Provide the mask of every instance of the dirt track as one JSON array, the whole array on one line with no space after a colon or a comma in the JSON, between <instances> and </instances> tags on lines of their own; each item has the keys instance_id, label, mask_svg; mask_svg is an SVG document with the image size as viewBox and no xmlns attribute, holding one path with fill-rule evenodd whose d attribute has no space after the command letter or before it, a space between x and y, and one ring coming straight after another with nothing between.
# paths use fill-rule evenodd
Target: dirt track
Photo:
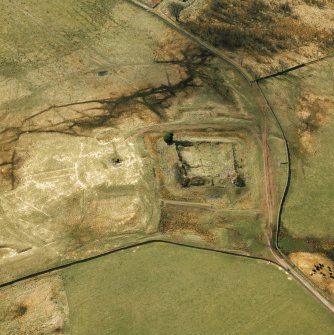
<instances>
[{"instance_id":1,"label":"dirt track","mask_svg":"<svg viewBox=\"0 0 334 335\"><path fill-rule=\"evenodd\" d=\"M273 194L274 196L270 163L270 156L268 144L267 123L267 119L265 113L265 106L266 102L261 90L257 87L257 91L259 102L262 101L259 106L264 114L262 141L264 162L265 178L266 199L267 205L267 219L268 217L267 232L268 246L272 253L274 261L288 272L299 282L319 301L333 313L334 313L334 306L324 297L321 294L304 276L294 269L294 268L286 259L277 246L277 237L272 235L276 228L276 222L273 222L274 201ZM256 84L252 84L252 78L245 70L241 68L234 62L229 59L222 53L215 48L200 40L200 39L184 30L172 21L161 16L149 8L135 0L127 0L138 6L154 15L174 29L181 33L202 47L211 52L218 57L233 66L243 77L250 85L258 85ZM120 250L137 246L144 243L163 242L180 245L181 244L164 241L157 239L152 239L149 241L142 242L119 249ZM247 257L265 260L266 259L233 253L213 249L197 247L199 249L203 249L212 251L229 253L238 256ZM119 250L114 250L109 252L69 264L62 266L66 267L76 263L88 261L97 257L103 256L112 252L116 252ZM21 278L0 286L6 286L26 278ZM44 273L57 270L63 267L56 267L42 272ZM34 277L42 273L36 273L29 276L30 277ZM196 246L188 246L190 247L197 248Z\"/></svg>"},{"instance_id":2,"label":"dirt track","mask_svg":"<svg viewBox=\"0 0 334 335\"><path fill-rule=\"evenodd\" d=\"M334 314L334 305L322 295L300 272L295 270L291 263L286 260L285 256L278 247L277 240L277 236L273 236L273 231L277 230L276 225L280 223L273 222L273 193L274 195L273 189L270 162L270 157L268 149L267 118L264 109L265 103L270 110L274 114L263 93L257 84L248 72L242 68L236 63L225 56L224 54L214 47L206 43L199 38L188 32L171 20L163 16L136 0L127 0L132 3L142 8L166 23L169 26L173 28L213 54L233 66L243 77L250 85L257 85L257 98L264 103L259 103L259 107L264 113L263 131L262 138L263 152L265 176L265 183L267 207L267 216L268 220L267 229L268 246L275 260L300 283L321 303ZM286 140L284 132L275 115L274 115L280 129L281 129L283 137ZM290 167L290 162L288 152L286 161L289 162L288 167ZM279 212L280 214L283 203L281 201Z\"/></svg>"}]
</instances>

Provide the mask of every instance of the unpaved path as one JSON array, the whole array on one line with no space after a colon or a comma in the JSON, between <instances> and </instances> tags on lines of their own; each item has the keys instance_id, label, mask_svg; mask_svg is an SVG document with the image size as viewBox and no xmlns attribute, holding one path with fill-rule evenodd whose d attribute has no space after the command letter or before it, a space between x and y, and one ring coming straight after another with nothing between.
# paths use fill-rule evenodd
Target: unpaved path
<instances>
[{"instance_id":1,"label":"unpaved path","mask_svg":"<svg viewBox=\"0 0 334 335\"><path fill-rule=\"evenodd\" d=\"M185 30L173 21L161 15L137 0L126 0L129 2L149 12L167 24L167 25L176 30L216 56L225 61L235 68L249 84L250 85L257 85L257 94L258 101L263 101L259 106L264 115L262 141L263 149L264 166L265 174L265 184L267 207L267 217L268 221L267 226L267 232L268 246L275 260L300 283L307 289L310 294L320 302L334 314L334 305L328 300L299 272L294 269L290 262L287 261L284 255L279 249L277 243L277 236L273 237L273 232L276 228L276 222L273 222L273 212L274 194L271 174L269 148L268 143L267 118L265 112L264 106L267 102L266 98L249 73L238 65L238 64L227 57L219 50L203 41L201 39ZM284 140L286 140L284 132L275 115L275 118L282 132ZM287 161L290 167L290 160L287 155ZM275 112L268 106L273 114ZM275 240L273 244L273 239Z\"/></svg>"},{"instance_id":2,"label":"unpaved path","mask_svg":"<svg viewBox=\"0 0 334 335\"><path fill-rule=\"evenodd\" d=\"M17 282L43 274L59 270L73 265L79 263L85 262L123 250L150 243L160 242L198 249L229 254L236 256L262 260L277 264L291 274L298 282L302 284L307 291L334 314L334 307L331 302L326 299L307 279L289 263L277 246L277 239L273 246L272 239L272 233L276 224L273 220L273 187L271 179L270 160L268 149L267 121L264 115L263 133L262 140L265 171L265 187L266 191L268 224L267 226L268 236L268 246L273 256L274 261L259 257L240 254L228 251L212 249L193 245L183 244L161 239L151 238L145 241L137 243L113 250L88 258L80 260L53 268L11 281L11 282L1 284L0 288L14 284ZM202 41L197 37L184 30L174 22L156 13L150 8L135 0L126 0L132 3L151 13L179 32L186 36L199 45L233 66L251 86L254 81L253 78L243 69L239 67L237 63L229 59L222 53L218 50L210 45ZM260 89L258 95L264 99L265 97ZM260 106L261 110L266 111ZM289 156L286 160L289 161Z\"/></svg>"}]
</instances>

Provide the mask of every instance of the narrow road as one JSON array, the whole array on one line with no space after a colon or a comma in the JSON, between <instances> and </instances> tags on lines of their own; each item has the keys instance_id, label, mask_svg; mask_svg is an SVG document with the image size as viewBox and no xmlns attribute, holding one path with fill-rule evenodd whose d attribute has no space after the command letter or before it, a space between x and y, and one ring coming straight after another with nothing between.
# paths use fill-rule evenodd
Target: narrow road
<instances>
[{"instance_id":1,"label":"narrow road","mask_svg":"<svg viewBox=\"0 0 334 335\"><path fill-rule=\"evenodd\" d=\"M239 213L237 214L243 213L248 215L249 214L259 214L261 210L255 209L247 209L227 208L222 208L217 206L217 205L205 203L201 203L188 201L173 200L165 199L160 199L161 203L163 204L188 207L203 208L210 209L214 211L218 211L228 213Z\"/></svg>"},{"instance_id":2,"label":"narrow road","mask_svg":"<svg viewBox=\"0 0 334 335\"><path fill-rule=\"evenodd\" d=\"M144 127L134 129L123 136L126 140L136 138L134 137L140 136L146 133L153 132L171 131L184 130L193 130L207 128L211 128L210 129L219 131L220 130L224 130L223 126L213 122L209 123L208 122L199 124L189 123L170 122L166 122L162 124L156 124Z\"/></svg>"},{"instance_id":3,"label":"narrow road","mask_svg":"<svg viewBox=\"0 0 334 335\"><path fill-rule=\"evenodd\" d=\"M334 314L334 307L331 302L326 299L304 276L301 272L297 271L286 258L284 254L279 249L277 243L277 236L272 237L275 226L280 222L273 222L273 193L270 166L270 159L268 149L267 119L265 116L266 111L260 106L264 114L263 131L262 141L263 147L264 164L265 174L265 183L268 217L268 225L271 229L268 235L268 247L272 254L274 260L270 260L260 257L240 254L233 252L191 245L160 239L152 238L145 241L136 243L115 249L87 258L35 273L1 284L0 288L14 284L18 282L44 274L52 272L77 264L85 262L123 250L150 243L154 243L158 242L198 249L228 254L240 257L245 257L265 261L276 264L284 269L289 273L316 299L320 302ZM171 27L187 37L202 47L234 67L242 76L251 87L254 82L253 78L242 68L238 64L226 57L223 53L212 46L204 42L197 37L186 31L174 22L162 16L155 12L150 8L141 3L136 0L126 0L136 5L149 12L164 22ZM262 98L268 106L273 114L281 131L287 147L288 146L284 132L275 114L271 108L265 96L259 86L257 86L257 95ZM287 155L288 168L290 165L290 159ZM280 205L280 211L281 211L283 200Z\"/></svg>"},{"instance_id":4,"label":"narrow road","mask_svg":"<svg viewBox=\"0 0 334 335\"><path fill-rule=\"evenodd\" d=\"M263 131L262 141L263 147L264 166L265 174L265 183L267 206L268 227L270 227L270 232L267 237L268 239L268 246L275 260L301 284L303 285L312 296L324 305L329 310L334 314L334 305L326 298L306 279L302 273L294 269L292 265L288 262L283 254L278 247L277 241L277 237L272 234L278 223L273 222L273 195L274 195L271 177L270 159L268 143L267 118L262 103L259 107L264 114ZM286 148L288 146L286 137L277 117L268 102L264 94L258 85L247 71L242 68L235 62L227 57L219 50L203 41L196 36L185 30L175 22L161 15L154 10L147 6L137 0L126 0L129 2L147 11L165 23L165 24L174 29L200 46L231 65L247 82L251 86L256 85L258 98L264 102L273 114L282 133L283 138L286 142ZM290 169L290 158L287 152L286 162L288 162L288 166ZM281 201L279 212L280 214L283 203Z\"/></svg>"},{"instance_id":5,"label":"narrow road","mask_svg":"<svg viewBox=\"0 0 334 335\"><path fill-rule=\"evenodd\" d=\"M165 204L175 205L179 206L183 206L199 208L203 208L214 209L215 207L213 205L205 203L199 203L184 201L172 200L164 199L160 199L161 202Z\"/></svg>"},{"instance_id":6,"label":"narrow road","mask_svg":"<svg viewBox=\"0 0 334 335\"><path fill-rule=\"evenodd\" d=\"M154 10L137 0L127 0L128 2L133 4L145 10L155 16L162 21L171 28L177 31L205 49L211 52L229 64L233 66L242 77L250 84L253 80L252 76L245 70L243 68L239 67L237 63L225 56L225 54L221 52L217 49L211 45L201 40L201 39L185 30L173 21L161 15Z\"/></svg>"},{"instance_id":7,"label":"narrow road","mask_svg":"<svg viewBox=\"0 0 334 335\"><path fill-rule=\"evenodd\" d=\"M316 289L312 283L305 280L304 275L294 269L285 259L282 255L281 252L276 250L271 247L270 249L274 258L278 264L279 264L289 273L301 284L308 290L308 292L312 294L314 298L315 298L321 303L329 310L333 313L334 313L334 307L332 303L328 300Z\"/></svg>"}]
</instances>

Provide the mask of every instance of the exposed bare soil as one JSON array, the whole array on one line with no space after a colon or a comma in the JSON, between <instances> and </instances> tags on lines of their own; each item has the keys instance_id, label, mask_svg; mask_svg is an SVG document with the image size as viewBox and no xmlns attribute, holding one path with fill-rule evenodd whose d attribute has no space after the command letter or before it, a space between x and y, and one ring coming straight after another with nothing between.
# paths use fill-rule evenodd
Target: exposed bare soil
<instances>
[{"instance_id":1,"label":"exposed bare soil","mask_svg":"<svg viewBox=\"0 0 334 335\"><path fill-rule=\"evenodd\" d=\"M160 199L179 199L206 202L208 206L235 208L248 211L257 229L261 229L261 219L254 216L263 195L260 173L262 164L258 139L262 121L251 89L229 64L221 61L152 15L128 2L114 0L110 7L94 0L88 7L86 0L68 5L57 3L54 10L55 19L42 7L26 4L15 19L24 21L25 31L33 31L37 37L33 47L21 29L12 29L14 40L23 42L12 48L11 35L4 35L6 49L6 71L0 81L0 228L0 258L2 272L0 278L3 282L30 272L103 252L159 233ZM179 141L195 140L195 145L190 149L180 144L177 151L163 143L163 134L171 127L178 129ZM49 35L42 34L45 19L59 37L58 43L71 49L55 49L48 44ZM178 224L179 228L201 234L208 240L214 234L198 226L189 218ZM175 181L178 170L175 164L169 165L169 157L180 167L186 168L191 187L187 188ZM246 238L253 242L242 241L243 237L235 228L235 234L229 238L234 247L251 245L260 234ZM75 48L66 38L81 30L84 36L75 36L78 43ZM8 5L5 12L6 20L15 10ZM67 9L65 22L59 22L63 8ZM201 140L189 139L194 129ZM35 27L34 16L40 18L40 27ZM22 52L22 62L15 58L18 51ZM249 225L245 223L242 229L248 234ZM29 66L25 60L33 52ZM217 139L207 140L207 132ZM227 140L238 144L224 144ZM64 38L68 44L60 43Z\"/></svg>"},{"instance_id":2,"label":"exposed bare soil","mask_svg":"<svg viewBox=\"0 0 334 335\"><path fill-rule=\"evenodd\" d=\"M249 160L247 152L256 149L246 139L249 135L246 130L232 131L223 130L207 133L198 129L192 132L187 131L175 132L175 143L167 146L162 139L163 134L159 137L149 134L145 136L149 151L157 162L156 170L162 198L173 200L190 201L208 203L214 206L232 208L254 208L256 201L252 189L257 187Z\"/></svg>"},{"instance_id":3,"label":"exposed bare soil","mask_svg":"<svg viewBox=\"0 0 334 335\"><path fill-rule=\"evenodd\" d=\"M55 334L64 335L69 334L68 313L69 313L66 295L64 291L63 284L61 278L57 276L47 276L26 281L0 290L0 329L1 335L36 335Z\"/></svg>"}]
</instances>

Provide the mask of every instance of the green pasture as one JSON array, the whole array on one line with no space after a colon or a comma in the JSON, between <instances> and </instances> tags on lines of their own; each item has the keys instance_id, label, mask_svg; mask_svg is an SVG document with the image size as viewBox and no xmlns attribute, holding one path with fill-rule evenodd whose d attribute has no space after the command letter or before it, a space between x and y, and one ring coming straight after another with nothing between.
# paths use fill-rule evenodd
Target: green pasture
<instances>
[{"instance_id":1,"label":"green pasture","mask_svg":"<svg viewBox=\"0 0 334 335\"><path fill-rule=\"evenodd\" d=\"M288 75L277 77L264 81L261 85L283 127L289 143L291 158L291 181L282 216L283 230L284 234L281 241L282 246L288 250L298 249L301 245L303 250L314 249L316 244L325 250L329 248L334 239L333 212L332 200L334 196L334 157L332 153L334 124L333 119L333 110L324 108L321 112L325 115L325 122L312 132L314 143L314 154L304 154L300 152L300 145L297 131L300 126L297 110L301 97L310 95L317 96L323 99L331 99L334 95L334 90L332 74L334 69L334 59L329 59L300 69ZM302 244L300 240L306 240Z\"/></svg>"},{"instance_id":2,"label":"green pasture","mask_svg":"<svg viewBox=\"0 0 334 335\"><path fill-rule=\"evenodd\" d=\"M69 306L72 335L111 334L123 335L128 334L183 334L203 334L246 335L253 334L262 335L278 334L329 335L333 333L334 323L332 316L299 285L286 274L275 266L264 262L216 253L158 243L154 243L120 252L85 263L76 265L62 271Z\"/></svg>"}]
</instances>

